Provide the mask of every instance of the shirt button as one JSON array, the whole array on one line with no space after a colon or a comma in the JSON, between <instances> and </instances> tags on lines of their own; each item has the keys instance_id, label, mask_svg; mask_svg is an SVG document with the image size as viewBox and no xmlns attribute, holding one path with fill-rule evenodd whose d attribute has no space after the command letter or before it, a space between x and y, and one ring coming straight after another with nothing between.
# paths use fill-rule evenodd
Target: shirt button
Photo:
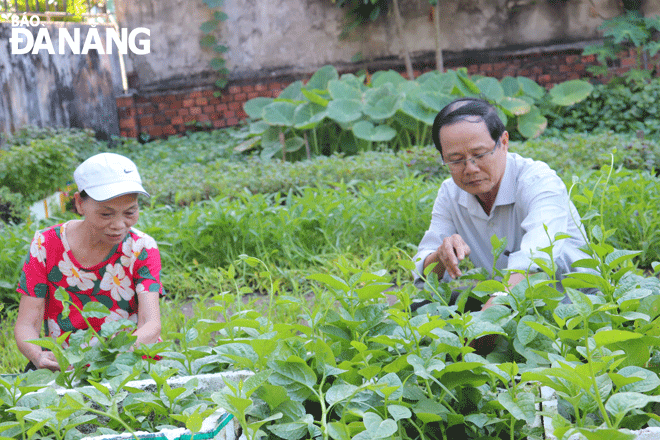
<instances>
[{"instance_id":1,"label":"shirt button","mask_svg":"<svg viewBox=\"0 0 660 440\"><path fill-rule=\"evenodd\" d=\"M494 224L493 221L489 221L488 223L488 227L492 228Z\"/></svg>"}]
</instances>

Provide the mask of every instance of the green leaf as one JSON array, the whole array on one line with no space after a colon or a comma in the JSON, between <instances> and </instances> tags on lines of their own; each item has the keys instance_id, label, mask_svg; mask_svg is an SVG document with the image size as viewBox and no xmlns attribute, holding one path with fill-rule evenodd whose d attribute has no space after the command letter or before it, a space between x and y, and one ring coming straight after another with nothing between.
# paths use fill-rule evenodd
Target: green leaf
<instances>
[{"instance_id":1,"label":"green leaf","mask_svg":"<svg viewBox=\"0 0 660 440\"><path fill-rule=\"evenodd\" d=\"M637 436L633 433L627 430L621 430L605 428L598 428L594 429L584 428L574 428L573 433L578 433L584 436L588 440L634 440Z\"/></svg>"},{"instance_id":2,"label":"green leaf","mask_svg":"<svg viewBox=\"0 0 660 440\"><path fill-rule=\"evenodd\" d=\"M476 81L475 84L478 88L483 96L489 101L498 103L504 98L505 94L504 90L497 79L492 77L485 77Z\"/></svg>"},{"instance_id":3,"label":"green leaf","mask_svg":"<svg viewBox=\"0 0 660 440\"><path fill-rule=\"evenodd\" d=\"M357 88L345 81L339 80L330 80L327 87L330 95L334 100L354 100L359 102L362 96L361 89Z\"/></svg>"},{"instance_id":4,"label":"green leaf","mask_svg":"<svg viewBox=\"0 0 660 440\"><path fill-rule=\"evenodd\" d=\"M274 385L282 386L287 389L292 400L297 401L303 401L312 394L312 388L316 383L317 378L313 370L303 362L296 361L290 362L276 360L269 364L274 371L269 378L269 382Z\"/></svg>"},{"instance_id":5,"label":"green leaf","mask_svg":"<svg viewBox=\"0 0 660 440\"><path fill-rule=\"evenodd\" d=\"M327 390L325 395L327 403L331 406L342 401L346 400L350 398L355 394L358 389L358 387L354 385L346 383L337 383L339 384L334 384Z\"/></svg>"},{"instance_id":6,"label":"green leaf","mask_svg":"<svg viewBox=\"0 0 660 440\"><path fill-rule=\"evenodd\" d=\"M388 95L375 100L368 100L363 107L363 112L368 116L375 120L382 120L391 118L395 114L404 98L398 95Z\"/></svg>"},{"instance_id":7,"label":"green leaf","mask_svg":"<svg viewBox=\"0 0 660 440\"><path fill-rule=\"evenodd\" d=\"M297 136L292 138L286 139L285 144L285 150L287 153L290 152L295 152L300 150L304 146L304 142L303 138Z\"/></svg>"},{"instance_id":8,"label":"green leaf","mask_svg":"<svg viewBox=\"0 0 660 440\"><path fill-rule=\"evenodd\" d=\"M555 333L550 327L537 322L531 320L527 320L524 324L532 328L543 335L554 341L556 337Z\"/></svg>"},{"instance_id":9,"label":"green leaf","mask_svg":"<svg viewBox=\"0 0 660 440\"><path fill-rule=\"evenodd\" d=\"M106 306L99 302L94 301L90 301L85 304L83 308L82 315L87 318L104 318L110 315L110 310Z\"/></svg>"},{"instance_id":10,"label":"green leaf","mask_svg":"<svg viewBox=\"0 0 660 440\"><path fill-rule=\"evenodd\" d=\"M323 283L327 285L332 288L344 291L345 292L349 292L350 288L342 279L334 275L318 273L317 274L313 274L307 277L307 279L318 281Z\"/></svg>"},{"instance_id":11,"label":"green leaf","mask_svg":"<svg viewBox=\"0 0 660 440\"><path fill-rule=\"evenodd\" d=\"M465 75L460 75L460 74L456 76L459 78L458 86L464 90L462 90L465 95L472 95L470 94L478 95L482 92L473 81Z\"/></svg>"},{"instance_id":12,"label":"green leaf","mask_svg":"<svg viewBox=\"0 0 660 440\"><path fill-rule=\"evenodd\" d=\"M515 116L520 116L527 113L531 111L532 108L530 104L523 100L518 98L508 97L504 97L502 100L498 101L498 104L511 114Z\"/></svg>"},{"instance_id":13,"label":"green leaf","mask_svg":"<svg viewBox=\"0 0 660 440\"><path fill-rule=\"evenodd\" d=\"M455 98L448 95L436 92L425 92L418 95L418 99L421 104L436 112L438 112L444 108L447 105L452 102Z\"/></svg>"},{"instance_id":14,"label":"green leaf","mask_svg":"<svg viewBox=\"0 0 660 440\"><path fill-rule=\"evenodd\" d=\"M446 366L444 362L439 359L435 358L427 359L428 365L423 359L416 355L408 355L408 362L414 369L415 374L420 377L424 379L429 379L433 377L433 371L441 372Z\"/></svg>"},{"instance_id":15,"label":"green leaf","mask_svg":"<svg viewBox=\"0 0 660 440\"><path fill-rule=\"evenodd\" d=\"M538 333L532 326L527 324L533 323L536 324L534 316L527 315L521 318L517 325L517 334L518 338L523 345L527 345L535 339Z\"/></svg>"},{"instance_id":16,"label":"green leaf","mask_svg":"<svg viewBox=\"0 0 660 440\"><path fill-rule=\"evenodd\" d=\"M219 21L214 19L215 20L210 20L203 23L199 28L203 33L207 34L214 31L219 23Z\"/></svg>"},{"instance_id":17,"label":"green leaf","mask_svg":"<svg viewBox=\"0 0 660 440\"><path fill-rule=\"evenodd\" d=\"M537 107L532 107L528 113L523 114L518 117L518 125L517 123L518 130L523 136L529 139L532 139L537 137L546 129L548 121L541 113Z\"/></svg>"},{"instance_id":18,"label":"green leaf","mask_svg":"<svg viewBox=\"0 0 660 440\"><path fill-rule=\"evenodd\" d=\"M360 139L375 142L384 142L389 141L396 136L396 131L387 125L381 125L375 126L371 122L365 121L361 121L354 124L353 129L352 129L355 136Z\"/></svg>"},{"instance_id":19,"label":"green leaf","mask_svg":"<svg viewBox=\"0 0 660 440\"><path fill-rule=\"evenodd\" d=\"M372 412L368 412L364 414L363 422L365 426L365 430L354 437L355 440L378 439L382 439L391 438L392 435L397 432L398 427L395 421L391 419L382 420L380 416Z\"/></svg>"},{"instance_id":20,"label":"green leaf","mask_svg":"<svg viewBox=\"0 0 660 440\"><path fill-rule=\"evenodd\" d=\"M502 88L506 97L514 97L521 93L522 91L521 87L517 79L510 76L507 76L502 79L501 84Z\"/></svg>"},{"instance_id":21,"label":"green leaf","mask_svg":"<svg viewBox=\"0 0 660 440\"><path fill-rule=\"evenodd\" d=\"M352 440L351 432L346 424L339 422L330 422L328 425L328 433L333 440Z\"/></svg>"},{"instance_id":22,"label":"green leaf","mask_svg":"<svg viewBox=\"0 0 660 440\"><path fill-rule=\"evenodd\" d=\"M333 80L337 80L339 77L338 73L335 67L331 65L327 65L322 67L314 73L310 79L305 86L305 89L310 90L326 90L328 87L328 83Z\"/></svg>"},{"instance_id":23,"label":"green leaf","mask_svg":"<svg viewBox=\"0 0 660 440\"><path fill-rule=\"evenodd\" d=\"M568 106L573 105L587 98L593 90L593 86L589 82L582 80L571 80L555 85L549 92L553 104L561 106Z\"/></svg>"},{"instance_id":24,"label":"green leaf","mask_svg":"<svg viewBox=\"0 0 660 440\"><path fill-rule=\"evenodd\" d=\"M185 423L186 428L193 433L197 433L201 430L204 419L201 413L202 406L198 406L193 413L189 415Z\"/></svg>"},{"instance_id":25,"label":"green leaf","mask_svg":"<svg viewBox=\"0 0 660 440\"><path fill-rule=\"evenodd\" d=\"M540 100L545 95L546 91L545 89L534 81L526 77L520 76L516 78L524 94L533 98L536 100Z\"/></svg>"},{"instance_id":26,"label":"green leaf","mask_svg":"<svg viewBox=\"0 0 660 440\"><path fill-rule=\"evenodd\" d=\"M644 335L637 333L620 330L605 330L595 333L593 337L598 347L599 346L616 343L640 338Z\"/></svg>"},{"instance_id":27,"label":"green leaf","mask_svg":"<svg viewBox=\"0 0 660 440\"><path fill-rule=\"evenodd\" d=\"M419 103L407 100L402 103L401 107L397 113L402 113L410 117L414 120L422 122L428 126L432 126L437 113L437 112L429 109L419 104ZM414 123L406 127L413 130L417 129ZM405 127L406 125L406 121L400 121L397 117L397 122L401 122Z\"/></svg>"},{"instance_id":28,"label":"green leaf","mask_svg":"<svg viewBox=\"0 0 660 440\"><path fill-rule=\"evenodd\" d=\"M211 68L217 71L225 68L226 60L220 57L215 57L210 61L209 66L210 64Z\"/></svg>"},{"instance_id":29,"label":"green leaf","mask_svg":"<svg viewBox=\"0 0 660 440\"><path fill-rule=\"evenodd\" d=\"M403 419L408 419L412 417L412 413L409 408L404 406L398 405L387 405L387 409L389 413L396 422Z\"/></svg>"},{"instance_id":30,"label":"green leaf","mask_svg":"<svg viewBox=\"0 0 660 440\"><path fill-rule=\"evenodd\" d=\"M360 102L352 99L336 99L329 102L327 109L328 117L333 120L339 123L348 123L358 120L362 115L362 106Z\"/></svg>"},{"instance_id":31,"label":"green leaf","mask_svg":"<svg viewBox=\"0 0 660 440\"><path fill-rule=\"evenodd\" d=\"M372 87L376 88L388 83L393 85L395 88L401 84L407 82L407 80L397 72L392 70L386 71L379 71L374 73L371 78L371 83Z\"/></svg>"},{"instance_id":32,"label":"green leaf","mask_svg":"<svg viewBox=\"0 0 660 440\"><path fill-rule=\"evenodd\" d=\"M281 423L269 425L268 429L279 437L288 440L297 440L304 437L307 433L309 428L313 423L313 416L310 414L306 414L303 418L297 421L289 423Z\"/></svg>"},{"instance_id":33,"label":"green leaf","mask_svg":"<svg viewBox=\"0 0 660 440\"><path fill-rule=\"evenodd\" d=\"M302 104L297 107L294 113L294 125L296 129L306 130L314 128L327 116L327 112L324 106L309 101L308 103Z\"/></svg>"},{"instance_id":34,"label":"green leaf","mask_svg":"<svg viewBox=\"0 0 660 440\"><path fill-rule=\"evenodd\" d=\"M214 15L215 20L220 21L225 21L229 18L227 14L225 12L221 11L216 11L215 10Z\"/></svg>"},{"instance_id":35,"label":"green leaf","mask_svg":"<svg viewBox=\"0 0 660 440\"><path fill-rule=\"evenodd\" d=\"M208 47L210 48L215 46L216 44L216 40L215 36L211 35L205 35L200 38L200 45L204 47Z\"/></svg>"},{"instance_id":36,"label":"green leaf","mask_svg":"<svg viewBox=\"0 0 660 440\"><path fill-rule=\"evenodd\" d=\"M218 44L213 46L213 49L216 53L223 54L227 52L228 52L228 47L224 45Z\"/></svg>"},{"instance_id":37,"label":"green leaf","mask_svg":"<svg viewBox=\"0 0 660 440\"><path fill-rule=\"evenodd\" d=\"M294 122L294 114L296 107L295 105L289 102L273 102L263 107L263 118L268 124L278 126L293 126Z\"/></svg>"},{"instance_id":38,"label":"green leaf","mask_svg":"<svg viewBox=\"0 0 660 440\"><path fill-rule=\"evenodd\" d=\"M623 262L628 260L632 260L636 256L640 255L642 253L641 251L627 250L616 250L606 256L605 262L610 268L610 269L614 268Z\"/></svg>"},{"instance_id":39,"label":"green leaf","mask_svg":"<svg viewBox=\"0 0 660 440\"><path fill-rule=\"evenodd\" d=\"M643 408L650 402L660 402L660 396L649 396L641 393L633 392L620 392L611 396L608 400L605 405L606 410L611 413L616 417L620 419L626 416L630 411Z\"/></svg>"},{"instance_id":40,"label":"green leaf","mask_svg":"<svg viewBox=\"0 0 660 440\"><path fill-rule=\"evenodd\" d=\"M302 89L301 91L304 96L305 97L311 102L323 107L324 108L328 106L329 100L317 93L306 89Z\"/></svg>"},{"instance_id":41,"label":"green leaf","mask_svg":"<svg viewBox=\"0 0 660 440\"><path fill-rule=\"evenodd\" d=\"M277 100L300 101L304 101L304 96L302 93L302 81L295 81L287 86L280 94L277 98Z\"/></svg>"},{"instance_id":42,"label":"green leaf","mask_svg":"<svg viewBox=\"0 0 660 440\"><path fill-rule=\"evenodd\" d=\"M518 420L523 420L530 425L534 422L536 416L535 399L533 394L525 392L514 394L514 391L512 389L499 393L497 399L500 404L502 404L509 413Z\"/></svg>"}]
</instances>

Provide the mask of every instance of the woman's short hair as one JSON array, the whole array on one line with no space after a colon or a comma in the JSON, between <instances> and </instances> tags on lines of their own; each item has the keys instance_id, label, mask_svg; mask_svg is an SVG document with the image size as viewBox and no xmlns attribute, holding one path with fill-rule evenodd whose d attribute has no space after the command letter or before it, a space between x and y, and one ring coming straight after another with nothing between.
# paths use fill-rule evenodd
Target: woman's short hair
<instances>
[{"instance_id":1,"label":"woman's short hair","mask_svg":"<svg viewBox=\"0 0 660 440\"><path fill-rule=\"evenodd\" d=\"M446 106L439 112L434 121L432 129L432 139L437 150L442 154L442 148L440 140L440 130L443 126L466 120L470 122L484 122L493 140L497 141L504 132L505 127L494 106L482 99L469 97L463 97L455 100Z\"/></svg>"}]
</instances>

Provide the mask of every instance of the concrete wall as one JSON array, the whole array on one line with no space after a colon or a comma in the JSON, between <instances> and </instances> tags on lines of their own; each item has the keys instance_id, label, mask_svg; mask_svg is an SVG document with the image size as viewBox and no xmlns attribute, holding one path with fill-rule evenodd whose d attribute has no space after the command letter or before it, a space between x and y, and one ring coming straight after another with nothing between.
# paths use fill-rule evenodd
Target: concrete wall
<instances>
[{"instance_id":1,"label":"concrete wall","mask_svg":"<svg viewBox=\"0 0 660 440\"><path fill-rule=\"evenodd\" d=\"M352 65L351 60L359 52L366 62L399 58L401 46L391 14L356 30L344 40L337 39L343 27L344 9L338 9L330 0L226 0L223 10L228 16L217 36L230 49L225 55L232 80L308 73L327 63L339 67ZM440 0L442 37L442 47L448 52L499 50L568 43L597 39L600 35L597 29L603 18L619 15L622 11L619 0L592 0L564 0ZM144 56L131 55L127 68L133 75L133 84L140 90L165 89L211 82L209 63L214 53L198 44L202 34L198 26L211 18L211 12L201 0L142 0L134 2L117 2L117 15L121 26L131 28L143 26L151 29L152 53ZM435 45L429 0L400 0L406 41L415 57L431 57ZM652 14L660 7L657 0L643 0L644 13Z\"/></svg>"},{"instance_id":2,"label":"concrete wall","mask_svg":"<svg viewBox=\"0 0 660 440\"><path fill-rule=\"evenodd\" d=\"M89 128L94 129L99 137L106 138L111 135L119 135L118 119L116 108L116 96L123 91L117 54L100 54L95 49L84 55L71 53L58 55L58 24L45 25L51 38L56 54L49 54L47 50L41 50L36 54L12 54L10 42L12 24L4 21L0 26L0 132L11 132L26 125ZM76 24L80 28L81 42L84 42L90 26ZM105 28L98 27L101 38L105 43ZM35 37L42 26L29 28Z\"/></svg>"}]
</instances>

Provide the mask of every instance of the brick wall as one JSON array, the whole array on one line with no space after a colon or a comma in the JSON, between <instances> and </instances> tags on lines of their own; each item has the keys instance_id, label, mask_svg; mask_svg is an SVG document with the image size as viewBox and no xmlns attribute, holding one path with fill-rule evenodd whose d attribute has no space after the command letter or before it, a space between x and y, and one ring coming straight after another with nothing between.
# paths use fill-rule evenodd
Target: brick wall
<instances>
[{"instance_id":1,"label":"brick wall","mask_svg":"<svg viewBox=\"0 0 660 440\"><path fill-rule=\"evenodd\" d=\"M233 85L223 91L221 96L215 96L217 90L212 87L207 87L184 91L137 93L117 97L117 106L121 136L134 138L145 134L154 139L182 133L195 128L195 124L216 128L220 128L236 125L247 116L243 110L243 105L246 101L260 96L275 97L289 84L277 82L255 84Z\"/></svg>"},{"instance_id":2,"label":"brick wall","mask_svg":"<svg viewBox=\"0 0 660 440\"><path fill-rule=\"evenodd\" d=\"M184 91L137 93L116 98L121 136L134 138L145 134L152 138L160 138L183 133L194 128L191 124L197 123L207 127L220 128L236 125L247 116L243 110L243 103L256 97L276 97L295 79L275 80L261 79L241 84L235 83L224 90L219 98L215 96L216 90L210 86ZM469 74L477 74L501 79L506 76L526 76L547 88L564 81L587 77L586 67L597 63L594 56L581 56L581 50L571 49L563 51L506 55L478 61L468 56L448 57L445 62L445 68L467 67ZM620 53L620 58L610 66L611 75L618 75L634 67L637 63L635 51ZM431 62L415 64L415 76L435 68ZM651 61L660 72L660 53ZM395 69L402 70L402 66L388 66Z\"/></svg>"}]
</instances>

